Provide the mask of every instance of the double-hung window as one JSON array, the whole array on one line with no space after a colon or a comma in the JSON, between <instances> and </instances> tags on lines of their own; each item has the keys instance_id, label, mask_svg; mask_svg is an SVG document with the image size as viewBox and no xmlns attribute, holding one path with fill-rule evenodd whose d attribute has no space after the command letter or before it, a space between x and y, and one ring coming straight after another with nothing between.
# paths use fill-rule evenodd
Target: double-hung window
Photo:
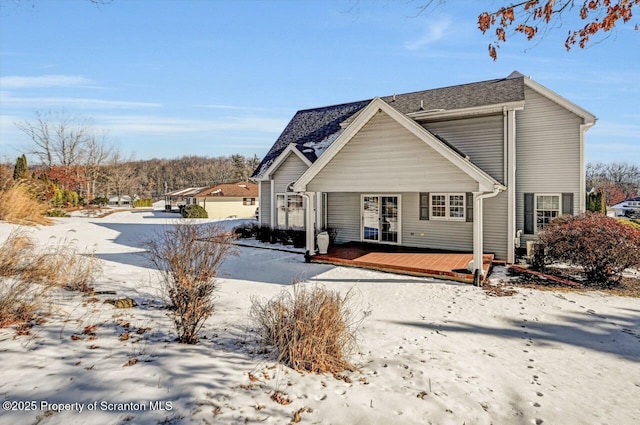
<instances>
[{"instance_id":1,"label":"double-hung window","mask_svg":"<svg viewBox=\"0 0 640 425\"><path fill-rule=\"evenodd\" d=\"M561 215L561 196L558 194L536 194L535 205L536 229L538 231L543 229L554 219Z\"/></svg>"},{"instance_id":2,"label":"double-hung window","mask_svg":"<svg viewBox=\"0 0 640 425\"><path fill-rule=\"evenodd\" d=\"M276 194L276 209L277 207L276 221L277 227L283 229L300 229L304 228L304 212L303 199L301 195L289 193Z\"/></svg>"},{"instance_id":3,"label":"double-hung window","mask_svg":"<svg viewBox=\"0 0 640 425\"><path fill-rule=\"evenodd\" d=\"M433 220L465 221L466 205L466 193L430 193L430 218Z\"/></svg>"}]
</instances>

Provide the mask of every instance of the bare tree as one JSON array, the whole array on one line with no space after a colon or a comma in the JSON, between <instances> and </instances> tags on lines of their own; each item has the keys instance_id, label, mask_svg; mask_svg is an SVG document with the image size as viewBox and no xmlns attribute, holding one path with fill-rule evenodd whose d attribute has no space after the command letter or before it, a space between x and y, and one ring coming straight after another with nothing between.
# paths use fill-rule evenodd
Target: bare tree
<instances>
[{"instance_id":1,"label":"bare tree","mask_svg":"<svg viewBox=\"0 0 640 425\"><path fill-rule=\"evenodd\" d=\"M118 199L118 205L121 205L123 195L130 195L132 203L135 195L135 189L138 185L138 180L132 158L126 161L118 150L114 150L109 158L107 165L107 182L109 188L107 193L114 193Z\"/></svg>"},{"instance_id":2,"label":"bare tree","mask_svg":"<svg viewBox=\"0 0 640 425\"><path fill-rule=\"evenodd\" d=\"M105 143L106 135L102 135L101 141L95 138L90 139L87 144L84 159L84 164L86 176L86 198L93 199L96 194L96 187L100 178L106 178L107 175L105 166L112 152L112 148Z\"/></svg>"},{"instance_id":3,"label":"bare tree","mask_svg":"<svg viewBox=\"0 0 640 425\"><path fill-rule=\"evenodd\" d=\"M31 139L30 149L27 153L35 155L48 169L57 164L68 170L73 166L80 165L86 150L86 146L93 138L94 131L90 119L79 117L72 117L63 112L54 113L50 111L45 113L36 110L36 120L18 123L15 125Z\"/></svg>"},{"instance_id":4,"label":"bare tree","mask_svg":"<svg viewBox=\"0 0 640 425\"><path fill-rule=\"evenodd\" d=\"M606 196L606 201L608 205L612 205L627 199L640 195L640 167L636 164L625 162L619 162L605 163L599 162L597 163L589 163L586 167L586 179L587 185L604 192Z\"/></svg>"}]
</instances>

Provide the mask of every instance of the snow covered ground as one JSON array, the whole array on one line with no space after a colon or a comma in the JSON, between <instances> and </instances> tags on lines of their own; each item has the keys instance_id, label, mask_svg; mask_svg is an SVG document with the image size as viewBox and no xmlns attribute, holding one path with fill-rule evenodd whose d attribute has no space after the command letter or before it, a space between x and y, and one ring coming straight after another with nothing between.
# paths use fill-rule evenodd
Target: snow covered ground
<instances>
[{"instance_id":1,"label":"snow covered ground","mask_svg":"<svg viewBox=\"0 0 640 425\"><path fill-rule=\"evenodd\" d=\"M113 295L90 297L63 291L54 294L51 317L28 336L15 336L13 329L0 329L0 402L0 424L170 424L193 423L232 424L254 423L287 424L300 412L302 424L638 424L640 415L640 300L596 293L568 293L519 288L512 297L495 297L470 285L318 264L305 264L300 254L241 246L239 256L229 259L223 267L216 312L203 329L204 340L193 346L176 344L172 324L160 300L157 277L141 255L141 242L176 219L176 214L136 210L119 212L102 218L76 217L56 220L56 225L28 230L42 245L64 237L77 240L81 250L94 251L104 268L95 289L134 298L140 306L130 309L117 309L103 301ZM259 353L248 316L252 297L270 298L295 281L318 283L332 289L355 291L354 310L367 315L360 330L360 351L354 360L361 371L338 376L301 374L278 365L269 355ZM278 390L292 402L284 406L270 399ZM0 222L0 241L4 240L14 226ZM231 228L239 222L231 220L223 223Z\"/></svg>"}]
</instances>

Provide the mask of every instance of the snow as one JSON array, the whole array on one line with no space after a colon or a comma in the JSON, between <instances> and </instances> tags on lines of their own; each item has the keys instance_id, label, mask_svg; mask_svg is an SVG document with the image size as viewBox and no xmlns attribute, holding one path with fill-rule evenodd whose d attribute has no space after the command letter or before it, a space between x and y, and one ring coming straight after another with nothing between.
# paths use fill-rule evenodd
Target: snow
<instances>
[{"instance_id":1,"label":"snow","mask_svg":"<svg viewBox=\"0 0 640 425\"><path fill-rule=\"evenodd\" d=\"M103 266L95 290L117 290L117 297L132 296L140 305L132 309L117 309L103 301L113 295L84 296L66 291L52 292L51 317L27 336L16 336L13 329L0 329L0 356L3 366L0 382L0 400L22 411L0 409L0 424L36 423L51 424L261 423L282 425L291 421L294 412L307 407L300 423L327 424L537 424L579 423L631 424L640 422L640 307L637 299L590 293L555 292L521 288L512 297L495 297L471 285L357 269L305 263L299 253L240 246L240 256L230 258L222 268L215 312L203 330L204 339L196 346L176 344L171 320L162 305L157 276L141 254L143 241L175 221L176 214L147 210L118 212L101 218L75 217L55 220L55 225L28 229L30 234L42 245L61 238L76 239L80 250L95 253ZM355 292L353 311L366 316L359 331L359 354L353 359L360 369L341 380L329 375L302 374L277 364L271 355L259 353L248 315L252 297L270 298L296 281L321 284L331 289ZM278 389L293 402L282 406L269 398ZM0 242L16 227L0 221ZM227 219L220 224L230 229L243 221ZM95 338L83 330L95 324ZM131 336L127 341L118 339L127 330Z\"/></svg>"}]
</instances>

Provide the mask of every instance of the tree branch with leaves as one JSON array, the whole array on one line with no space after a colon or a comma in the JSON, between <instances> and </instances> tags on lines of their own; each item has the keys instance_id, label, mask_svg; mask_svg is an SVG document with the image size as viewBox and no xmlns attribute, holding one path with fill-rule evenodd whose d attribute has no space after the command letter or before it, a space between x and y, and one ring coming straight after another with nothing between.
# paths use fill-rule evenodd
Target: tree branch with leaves
<instances>
[{"instance_id":1,"label":"tree branch with leaves","mask_svg":"<svg viewBox=\"0 0 640 425\"><path fill-rule=\"evenodd\" d=\"M577 44L580 48L584 48L597 33L605 33L614 29L617 23L627 24L632 20L634 7L640 5L640 0L583 0L579 1L571 0L529 0L503 7L493 12L484 12L479 15L478 20L479 29L484 33L495 27L496 40L489 44L488 49L491 58L497 60L497 50L503 42L507 42L507 31L511 31L525 35L527 40L531 40L550 29L579 17L578 26L569 30L564 46L568 51ZM638 30L638 23L633 29Z\"/></svg>"}]
</instances>

